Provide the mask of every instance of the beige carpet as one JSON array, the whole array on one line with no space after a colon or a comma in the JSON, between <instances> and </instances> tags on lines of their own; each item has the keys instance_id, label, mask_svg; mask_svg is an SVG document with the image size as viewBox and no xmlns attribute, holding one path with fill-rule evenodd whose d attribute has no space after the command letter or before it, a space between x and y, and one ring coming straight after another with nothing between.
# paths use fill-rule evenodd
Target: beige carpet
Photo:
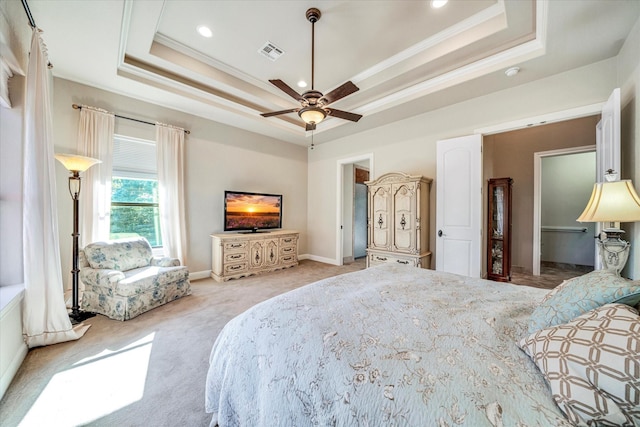
<instances>
[{"instance_id":1,"label":"beige carpet","mask_svg":"<svg viewBox=\"0 0 640 427\"><path fill-rule=\"evenodd\" d=\"M86 321L92 326L81 340L31 350L0 403L0 426L61 426L84 425L107 426L207 426L211 415L204 413L204 387L210 349L220 330L233 317L257 303L287 291L324 278L364 268L363 260L349 265L338 267L312 261L303 261L294 268L223 283L207 279L192 282L192 295L155 309L126 322L115 321L99 315Z\"/></svg>"}]
</instances>

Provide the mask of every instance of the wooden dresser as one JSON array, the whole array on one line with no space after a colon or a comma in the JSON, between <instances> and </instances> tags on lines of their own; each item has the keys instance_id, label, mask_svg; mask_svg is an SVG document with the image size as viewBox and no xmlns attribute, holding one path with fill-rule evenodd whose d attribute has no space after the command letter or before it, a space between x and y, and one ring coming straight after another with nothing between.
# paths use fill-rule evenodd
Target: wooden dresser
<instances>
[{"instance_id":1,"label":"wooden dresser","mask_svg":"<svg viewBox=\"0 0 640 427\"><path fill-rule=\"evenodd\" d=\"M243 233L212 234L212 270L211 277L219 282L290 267L298 265L298 244L299 232L290 230L280 230L271 232Z\"/></svg>"},{"instance_id":2,"label":"wooden dresser","mask_svg":"<svg viewBox=\"0 0 640 427\"><path fill-rule=\"evenodd\" d=\"M429 207L431 179L420 176L414 176L401 173L388 173L372 181L364 182L368 187L368 228L367 267L382 263L394 263L405 264L425 268L430 268L431 260L431 253L429 249Z\"/></svg>"}]
</instances>

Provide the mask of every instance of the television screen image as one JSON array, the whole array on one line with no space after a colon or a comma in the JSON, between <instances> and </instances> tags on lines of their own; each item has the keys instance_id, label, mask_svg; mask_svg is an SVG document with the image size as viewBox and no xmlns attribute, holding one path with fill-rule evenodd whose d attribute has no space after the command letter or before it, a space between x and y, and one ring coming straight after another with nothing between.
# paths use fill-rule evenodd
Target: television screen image
<instances>
[{"instance_id":1,"label":"television screen image","mask_svg":"<svg viewBox=\"0 0 640 427\"><path fill-rule=\"evenodd\" d=\"M274 229L281 228L282 220L282 195L228 191L225 191L225 218L224 231L234 231L249 230L256 232L261 229Z\"/></svg>"}]
</instances>

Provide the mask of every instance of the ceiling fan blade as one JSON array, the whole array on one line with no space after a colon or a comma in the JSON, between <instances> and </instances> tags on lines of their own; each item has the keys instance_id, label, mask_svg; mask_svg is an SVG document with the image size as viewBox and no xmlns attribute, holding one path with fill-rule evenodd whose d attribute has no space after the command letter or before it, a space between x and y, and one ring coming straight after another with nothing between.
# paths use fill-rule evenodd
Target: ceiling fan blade
<instances>
[{"instance_id":1,"label":"ceiling fan blade","mask_svg":"<svg viewBox=\"0 0 640 427\"><path fill-rule=\"evenodd\" d=\"M306 131L311 131L316 129L316 124L314 123L307 123L306 126Z\"/></svg>"},{"instance_id":2,"label":"ceiling fan blade","mask_svg":"<svg viewBox=\"0 0 640 427\"><path fill-rule=\"evenodd\" d=\"M269 80L270 84L271 83L290 96L295 99L302 102L304 100L300 94L299 94L293 89L284 82L283 81L278 79L273 79L275 80Z\"/></svg>"},{"instance_id":3,"label":"ceiling fan blade","mask_svg":"<svg viewBox=\"0 0 640 427\"><path fill-rule=\"evenodd\" d=\"M265 117L269 117L278 115L285 114L289 113L296 112L300 109L298 108L292 108L294 109L290 109L278 111L263 113L261 113L261 116Z\"/></svg>"},{"instance_id":4,"label":"ceiling fan blade","mask_svg":"<svg viewBox=\"0 0 640 427\"><path fill-rule=\"evenodd\" d=\"M350 81L347 82L330 92L322 98L324 105L328 105L359 90L357 86Z\"/></svg>"},{"instance_id":5,"label":"ceiling fan blade","mask_svg":"<svg viewBox=\"0 0 640 427\"><path fill-rule=\"evenodd\" d=\"M328 114L328 115L351 121L356 122L361 118L364 116L357 114L340 110L333 109L327 108L326 110Z\"/></svg>"}]
</instances>

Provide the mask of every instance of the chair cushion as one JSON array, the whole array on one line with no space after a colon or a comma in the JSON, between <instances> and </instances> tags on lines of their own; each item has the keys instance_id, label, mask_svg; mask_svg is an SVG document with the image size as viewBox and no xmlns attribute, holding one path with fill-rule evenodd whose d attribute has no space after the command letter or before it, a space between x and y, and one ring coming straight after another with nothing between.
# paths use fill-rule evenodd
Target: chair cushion
<instances>
[{"instance_id":1,"label":"chair cushion","mask_svg":"<svg viewBox=\"0 0 640 427\"><path fill-rule=\"evenodd\" d=\"M95 269L109 269L125 271L149 265L152 257L152 250L150 245L145 238L136 238L134 239L126 239L91 243L84 247L84 252L87 260L90 266Z\"/></svg>"},{"instance_id":2,"label":"chair cushion","mask_svg":"<svg viewBox=\"0 0 640 427\"><path fill-rule=\"evenodd\" d=\"M155 288L159 289L165 287L169 284L188 279L189 273L187 267L183 266L177 267L146 267L125 271L125 278L118 282L114 294L124 296L131 296L143 293Z\"/></svg>"}]
</instances>

